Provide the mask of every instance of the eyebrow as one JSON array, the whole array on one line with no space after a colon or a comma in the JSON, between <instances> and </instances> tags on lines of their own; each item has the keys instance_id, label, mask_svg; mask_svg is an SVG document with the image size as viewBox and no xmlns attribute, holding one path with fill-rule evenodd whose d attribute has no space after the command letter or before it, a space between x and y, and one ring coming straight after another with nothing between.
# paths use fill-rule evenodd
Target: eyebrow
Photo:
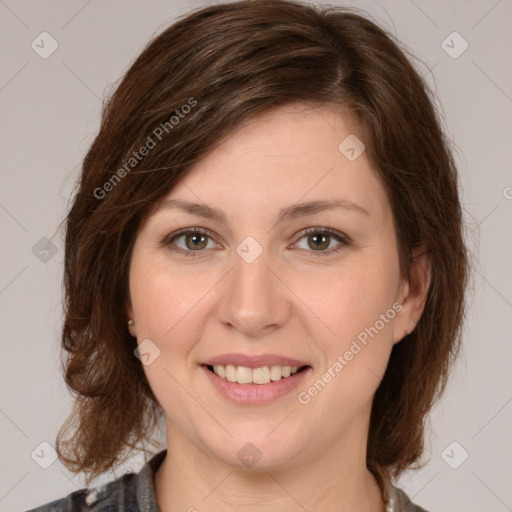
<instances>
[{"instance_id":1,"label":"eyebrow","mask_svg":"<svg viewBox=\"0 0 512 512\"><path fill-rule=\"evenodd\" d=\"M306 202L292 205L281 209L277 218L276 224L325 211L336 209L343 209L347 211L359 213L370 217L369 212L359 205L350 201L343 199L337 199L335 200L323 200ZM226 217L223 211L217 208L209 206L205 204L192 203L178 199L165 199L157 210L164 209L179 209L189 214L204 218L215 220L223 224L228 225Z\"/></svg>"}]
</instances>

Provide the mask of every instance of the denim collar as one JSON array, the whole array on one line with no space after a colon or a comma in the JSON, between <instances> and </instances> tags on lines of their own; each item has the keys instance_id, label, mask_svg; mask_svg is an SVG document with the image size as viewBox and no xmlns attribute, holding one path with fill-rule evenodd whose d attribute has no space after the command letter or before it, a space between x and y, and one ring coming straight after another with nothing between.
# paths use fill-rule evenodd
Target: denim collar
<instances>
[{"instance_id":1,"label":"denim collar","mask_svg":"<svg viewBox=\"0 0 512 512\"><path fill-rule=\"evenodd\" d=\"M138 475L136 486L136 498L138 507L141 512L154 512L159 511L156 501L156 495L154 485L154 479L156 472L165 458L167 452L167 448L155 455L143 466Z\"/></svg>"}]
</instances>

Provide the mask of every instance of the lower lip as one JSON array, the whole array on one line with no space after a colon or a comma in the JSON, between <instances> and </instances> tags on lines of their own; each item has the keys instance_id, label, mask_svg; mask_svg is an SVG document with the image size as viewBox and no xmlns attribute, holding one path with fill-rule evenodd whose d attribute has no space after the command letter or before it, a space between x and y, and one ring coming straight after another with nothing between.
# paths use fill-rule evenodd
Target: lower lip
<instances>
[{"instance_id":1,"label":"lower lip","mask_svg":"<svg viewBox=\"0 0 512 512\"><path fill-rule=\"evenodd\" d=\"M238 404L244 404L257 405L269 403L289 393L299 385L306 375L311 369L310 367L291 376L277 381L272 381L267 384L245 384L233 383L217 375L205 366L200 367L205 372L208 379L224 397Z\"/></svg>"}]
</instances>

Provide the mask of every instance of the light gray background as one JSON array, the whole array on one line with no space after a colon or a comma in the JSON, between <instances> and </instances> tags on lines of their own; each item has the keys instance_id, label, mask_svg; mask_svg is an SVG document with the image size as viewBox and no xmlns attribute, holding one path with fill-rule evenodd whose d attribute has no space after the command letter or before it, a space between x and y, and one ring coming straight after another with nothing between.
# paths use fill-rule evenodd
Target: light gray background
<instances>
[{"instance_id":1,"label":"light gray background","mask_svg":"<svg viewBox=\"0 0 512 512\"><path fill-rule=\"evenodd\" d=\"M0 215L2 242L0 274L1 348L0 444L1 448L0 509L6 511L24 510L57 498L84 486L84 478L68 473L58 460L43 470L30 455L36 450L40 463L49 462L50 449L38 446L44 441L53 444L57 430L68 413L71 401L59 371L59 340L61 321L62 238L56 229L65 214L82 158L98 129L101 100L150 38L186 11L206 4L199 1L28 1L0 0L0 48L1 162ZM362 8L399 37L424 62L418 67L436 89L446 115L446 131L455 140L461 177L468 242L476 263L469 314L464 337L465 348L443 400L433 410L427 441L428 464L419 471L409 473L397 483L418 503L433 512L462 510L469 512L512 511L512 370L512 285L512 200L511 145L512 75L510 66L512 42L512 1L450 1L395 0L386 2L350 2ZM45 60L31 48L31 44L45 30L58 42L58 49ZM457 58L450 57L441 44L455 30L470 46ZM58 250L45 264L31 250L44 237L50 238ZM139 454L115 474L103 476L102 481L139 468L145 459ZM451 37L447 41L452 53L460 51L462 40ZM465 450L470 456L455 470L451 466L461 462Z\"/></svg>"}]
</instances>

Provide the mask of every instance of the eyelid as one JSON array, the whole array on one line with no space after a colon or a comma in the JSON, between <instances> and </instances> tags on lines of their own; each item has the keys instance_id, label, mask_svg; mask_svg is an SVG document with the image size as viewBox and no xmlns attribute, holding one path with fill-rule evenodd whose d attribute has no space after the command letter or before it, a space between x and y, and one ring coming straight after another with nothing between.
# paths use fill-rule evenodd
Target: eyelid
<instances>
[{"instance_id":1,"label":"eyelid","mask_svg":"<svg viewBox=\"0 0 512 512\"><path fill-rule=\"evenodd\" d=\"M163 246L167 246L171 244L175 239L181 236L185 235L189 233L198 233L206 235L210 239L215 241L217 236L215 233L207 228L197 227L188 227L190 228L185 228L164 236L160 243ZM196 252L201 252L200 250Z\"/></svg>"},{"instance_id":2,"label":"eyelid","mask_svg":"<svg viewBox=\"0 0 512 512\"><path fill-rule=\"evenodd\" d=\"M294 237L296 240L292 245L296 244L306 236L311 233L315 233L326 234L337 239L340 244L339 247L323 251L316 251L304 249L300 249L300 251L305 251L316 256L327 256L337 252L343 247L352 243L351 239L343 233L328 227L318 226L313 226L299 231ZM167 235L161 240L160 245L170 248L174 252L189 256L198 256L206 250L193 251L189 251L179 248L175 249L170 247L174 240L189 233L194 233L203 234L216 243L216 234L207 228L197 227L189 227L177 231Z\"/></svg>"},{"instance_id":3,"label":"eyelid","mask_svg":"<svg viewBox=\"0 0 512 512\"><path fill-rule=\"evenodd\" d=\"M301 249L301 251L305 251L309 254L314 256L327 257L336 253L340 251L344 246L351 245L351 240L348 236L343 233L328 227L317 226L303 229L298 233L296 242L292 245L298 244L297 243L309 234L312 233L326 234L338 240L340 245L334 248L327 250L321 251L317 251L305 249Z\"/></svg>"},{"instance_id":4,"label":"eyelid","mask_svg":"<svg viewBox=\"0 0 512 512\"><path fill-rule=\"evenodd\" d=\"M344 233L325 226L316 226L312 227L306 228L297 233L298 239L299 240L308 234L313 233L325 233L339 238L346 243L351 243L351 239Z\"/></svg>"}]
</instances>

